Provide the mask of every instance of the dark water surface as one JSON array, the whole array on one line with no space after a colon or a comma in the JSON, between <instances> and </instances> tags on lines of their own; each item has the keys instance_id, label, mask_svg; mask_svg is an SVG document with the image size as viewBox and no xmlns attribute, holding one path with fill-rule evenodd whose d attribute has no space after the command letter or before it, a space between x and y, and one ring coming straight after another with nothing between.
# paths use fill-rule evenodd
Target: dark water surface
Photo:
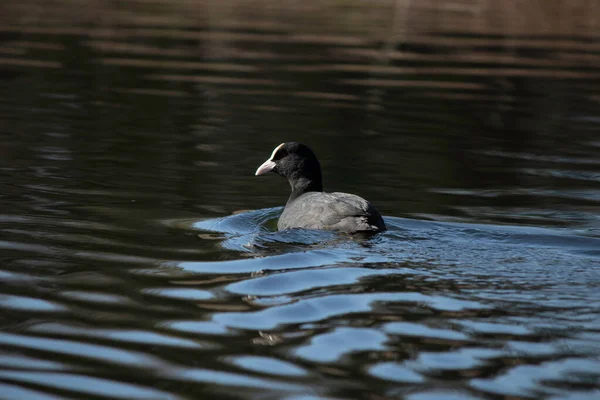
<instances>
[{"instance_id":1,"label":"dark water surface","mask_svg":"<svg viewBox=\"0 0 600 400\"><path fill-rule=\"evenodd\" d=\"M409 1L345 2L195 1L55 2L29 0L1 2L0 11L0 399L408 399L412 400L509 398L600 399L600 3L589 1ZM255 178L252 174L278 143L299 140L312 146L322 161L326 190L360 193L383 212L389 231L371 238L315 231L275 232L275 221L288 195L288 184L276 176Z\"/></svg>"}]
</instances>

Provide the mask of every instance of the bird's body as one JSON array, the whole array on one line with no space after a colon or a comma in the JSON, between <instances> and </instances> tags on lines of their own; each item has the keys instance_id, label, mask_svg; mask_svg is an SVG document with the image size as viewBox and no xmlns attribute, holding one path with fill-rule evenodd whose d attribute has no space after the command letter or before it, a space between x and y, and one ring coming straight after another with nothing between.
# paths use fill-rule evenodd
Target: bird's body
<instances>
[{"instance_id":1,"label":"bird's body","mask_svg":"<svg viewBox=\"0 0 600 400\"><path fill-rule=\"evenodd\" d=\"M322 229L336 230L346 232L373 231L385 230L385 225L382 218L378 212L369 202L362 198L352 194L336 192L332 193L316 192L308 192L293 200L287 204L278 222L278 230L291 228Z\"/></svg>"},{"instance_id":2,"label":"bird's body","mask_svg":"<svg viewBox=\"0 0 600 400\"><path fill-rule=\"evenodd\" d=\"M312 151L305 145L294 142L280 144L273 152L270 158L257 169L256 175L261 175L271 171L287 178L292 188L292 192L278 222L278 230L294 228L336 230L349 233L364 232L378 232L386 229L383 219L377 210L366 200L353 194L335 192L331 193L323 193L320 163Z\"/></svg>"}]
</instances>

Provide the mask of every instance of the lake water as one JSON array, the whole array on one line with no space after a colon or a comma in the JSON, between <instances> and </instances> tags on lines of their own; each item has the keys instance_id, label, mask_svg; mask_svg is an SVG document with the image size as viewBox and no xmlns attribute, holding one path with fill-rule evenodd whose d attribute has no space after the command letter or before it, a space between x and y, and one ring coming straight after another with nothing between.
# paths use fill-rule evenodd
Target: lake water
<instances>
[{"instance_id":1,"label":"lake water","mask_svg":"<svg viewBox=\"0 0 600 400\"><path fill-rule=\"evenodd\" d=\"M0 5L0 399L400 399L600 399L600 3L585 1L324 1L141 1L103 2L11 0ZM310 145L322 161L325 190L357 193L373 202L383 214L389 231L370 237L301 230L277 232L275 221L289 193L288 183L275 175L255 177L253 173L279 143L294 140Z\"/></svg>"}]
</instances>

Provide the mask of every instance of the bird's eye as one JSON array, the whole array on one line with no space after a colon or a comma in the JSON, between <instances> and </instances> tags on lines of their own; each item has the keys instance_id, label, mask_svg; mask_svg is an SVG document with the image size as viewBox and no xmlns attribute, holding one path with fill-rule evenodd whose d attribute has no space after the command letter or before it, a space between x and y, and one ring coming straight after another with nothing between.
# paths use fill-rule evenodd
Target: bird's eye
<instances>
[{"instance_id":1,"label":"bird's eye","mask_svg":"<svg viewBox=\"0 0 600 400\"><path fill-rule=\"evenodd\" d=\"M279 149L274 155L272 159L274 161L276 161L286 156L288 152L283 149Z\"/></svg>"}]
</instances>

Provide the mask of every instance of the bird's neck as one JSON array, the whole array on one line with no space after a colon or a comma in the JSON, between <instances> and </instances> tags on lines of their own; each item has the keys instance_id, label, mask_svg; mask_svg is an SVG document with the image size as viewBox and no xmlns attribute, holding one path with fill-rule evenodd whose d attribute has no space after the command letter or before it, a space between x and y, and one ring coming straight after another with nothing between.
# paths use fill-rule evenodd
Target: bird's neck
<instances>
[{"instance_id":1,"label":"bird's neck","mask_svg":"<svg viewBox=\"0 0 600 400\"><path fill-rule=\"evenodd\" d=\"M321 177L320 172L314 176L310 178L304 177L292 180L292 179L289 180L292 190L291 194L288 200L288 204L289 203L301 196L303 194L309 192L323 192L322 181Z\"/></svg>"}]
</instances>

